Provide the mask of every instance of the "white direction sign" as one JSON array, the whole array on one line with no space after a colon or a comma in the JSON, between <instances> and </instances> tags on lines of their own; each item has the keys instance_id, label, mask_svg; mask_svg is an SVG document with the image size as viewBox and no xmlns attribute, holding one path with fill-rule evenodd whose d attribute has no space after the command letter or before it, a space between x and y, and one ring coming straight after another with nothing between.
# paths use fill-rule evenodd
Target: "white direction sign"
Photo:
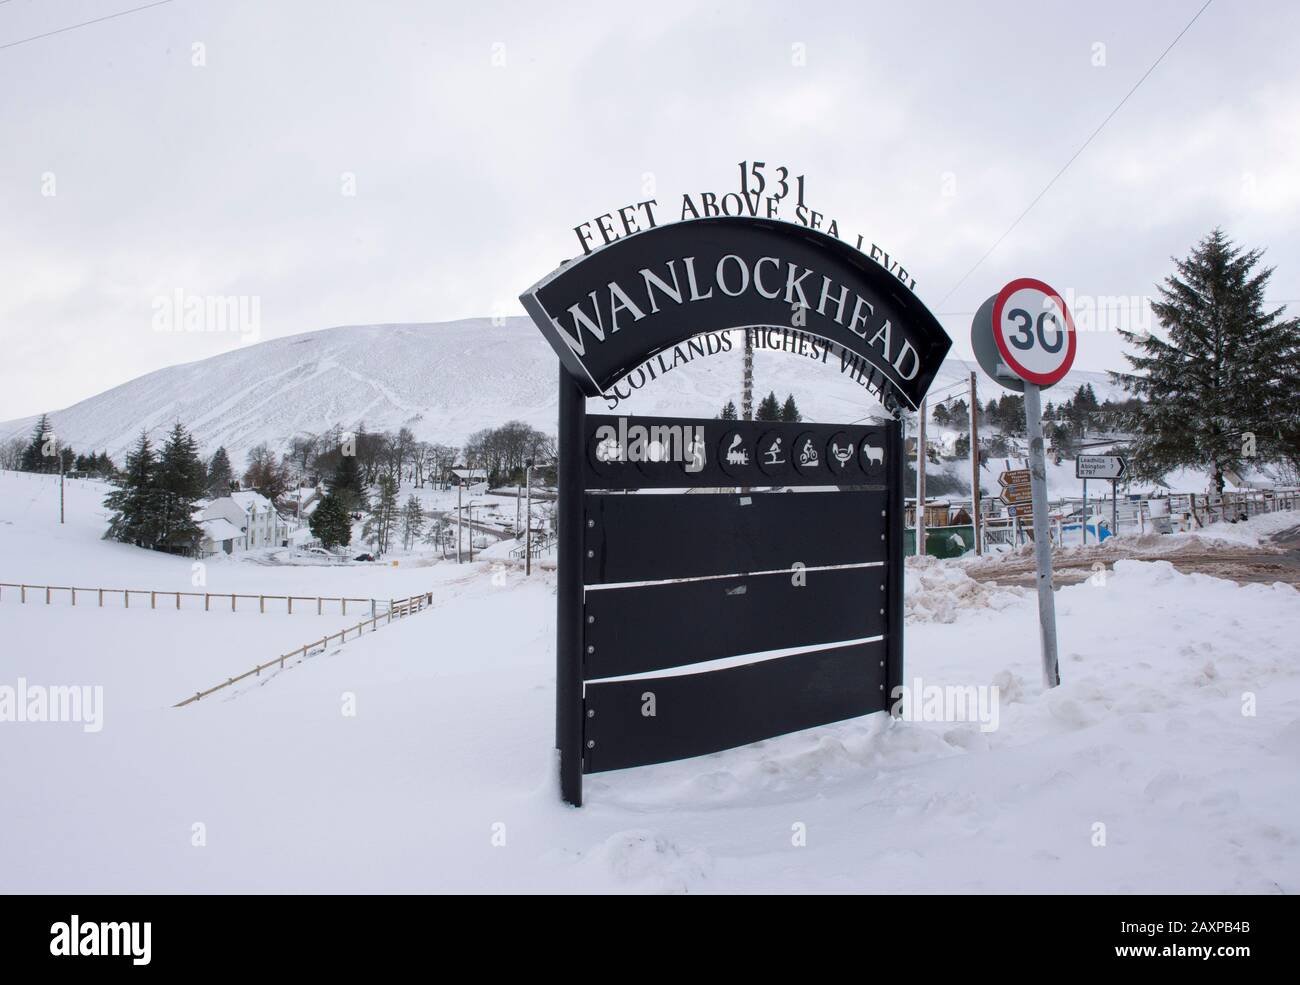
<instances>
[{"instance_id":1,"label":"white direction sign","mask_svg":"<svg viewBox=\"0 0 1300 985\"><path fill-rule=\"evenodd\" d=\"M1126 460L1120 456L1106 455L1079 455L1076 459L1076 477L1084 479L1096 479L1117 480L1125 474L1126 468Z\"/></svg>"},{"instance_id":2,"label":"white direction sign","mask_svg":"<svg viewBox=\"0 0 1300 985\"><path fill-rule=\"evenodd\" d=\"M1005 365L1023 381L1044 387L1053 385L1066 375L1075 357L1077 338L1072 318L1060 294L1042 281L1032 278L1020 278L1010 282L997 295L993 305L992 324L994 340Z\"/></svg>"}]
</instances>

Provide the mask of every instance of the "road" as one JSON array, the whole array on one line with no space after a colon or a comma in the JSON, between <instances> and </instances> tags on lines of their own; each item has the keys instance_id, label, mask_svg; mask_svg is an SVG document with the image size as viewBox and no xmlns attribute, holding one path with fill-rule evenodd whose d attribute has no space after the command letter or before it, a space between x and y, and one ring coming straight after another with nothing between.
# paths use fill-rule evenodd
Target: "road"
<instances>
[{"instance_id":1,"label":"road","mask_svg":"<svg viewBox=\"0 0 1300 985\"><path fill-rule=\"evenodd\" d=\"M1259 547L1231 546L1208 548L1195 538L1159 538L1155 535L1131 541L1118 540L1102 546L1077 547L1053 553L1054 582L1057 587L1080 582L1091 576L1099 564L1108 570L1119 559L1166 560L1182 573L1198 572L1242 583L1250 582L1269 583L1279 581L1300 587L1300 523L1272 536L1267 544ZM970 565L966 570L972 578L997 584L1033 587L1035 566L1032 554L1010 554L991 557Z\"/></svg>"}]
</instances>

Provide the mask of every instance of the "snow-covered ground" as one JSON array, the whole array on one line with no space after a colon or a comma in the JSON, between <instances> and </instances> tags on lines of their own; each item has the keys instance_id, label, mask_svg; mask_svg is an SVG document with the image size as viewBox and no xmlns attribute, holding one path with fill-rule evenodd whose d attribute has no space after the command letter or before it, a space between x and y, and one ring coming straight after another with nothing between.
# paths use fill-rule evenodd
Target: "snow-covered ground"
<instances>
[{"instance_id":1,"label":"snow-covered ground","mask_svg":"<svg viewBox=\"0 0 1300 985\"><path fill-rule=\"evenodd\" d=\"M907 678L929 685L995 685L1001 690L995 731L974 722L893 721L879 714L693 760L586 777L586 806L576 811L558 802L553 749L554 575L491 563L297 568L232 561L210 566L214 592L305 585L369 597L433 591L434 609L178 710L169 706L186 694L339 626L327 617L82 608L0 601L0 685L102 685L103 729L88 733L80 723L0 723L0 765L12 791L0 841L0 891L847 891L1300 892L1300 678L1295 641L1300 595L1287 585L1238 585L1151 562L1119 560L1112 571L1057 593L1063 686L1045 694L1039 682L1036 607L1028 592L973 582L960 565L925 559L908 562ZM22 500L15 477L0 485L0 580L188 585L190 563L100 541L100 525L79 514L61 529L46 496Z\"/></svg>"}]
</instances>

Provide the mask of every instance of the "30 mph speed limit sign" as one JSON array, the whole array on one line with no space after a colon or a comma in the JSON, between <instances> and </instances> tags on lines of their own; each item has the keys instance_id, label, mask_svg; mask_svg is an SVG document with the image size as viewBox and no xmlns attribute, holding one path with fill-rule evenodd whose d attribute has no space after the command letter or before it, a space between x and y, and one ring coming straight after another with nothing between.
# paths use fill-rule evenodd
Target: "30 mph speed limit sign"
<instances>
[{"instance_id":1,"label":"30 mph speed limit sign","mask_svg":"<svg viewBox=\"0 0 1300 985\"><path fill-rule=\"evenodd\" d=\"M994 299L992 314L993 339L1005 365L1020 379L1044 387L1053 385L1066 375L1074 361L1077 339L1072 317L1059 293L1043 282L1032 278L1021 278L1006 284Z\"/></svg>"}]
</instances>

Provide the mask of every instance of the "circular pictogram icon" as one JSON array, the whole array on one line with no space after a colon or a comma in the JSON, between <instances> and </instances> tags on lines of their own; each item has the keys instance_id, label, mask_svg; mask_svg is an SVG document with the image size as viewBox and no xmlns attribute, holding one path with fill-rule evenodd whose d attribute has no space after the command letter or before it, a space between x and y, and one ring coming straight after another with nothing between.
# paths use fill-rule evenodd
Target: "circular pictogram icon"
<instances>
[{"instance_id":1,"label":"circular pictogram icon","mask_svg":"<svg viewBox=\"0 0 1300 985\"><path fill-rule=\"evenodd\" d=\"M613 427L603 426L596 430L588 444L588 460L594 472L599 475L608 476L616 475L626 466L627 460L626 448L620 443L617 432Z\"/></svg>"},{"instance_id":2,"label":"circular pictogram icon","mask_svg":"<svg viewBox=\"0 0 1300 985\"><path fill-rule=\"evenodd\" d=\"M861 465L864 471L870 474L882 471L885 464L885 450L883 436L879 435L875 436L867 435L860 440L860 449Z\"/></svg>"},{"instance_id":3,"label":"circular pictogram icon","mask_svg":"<svg viewBox=\"0 0 1300 985\"><path fill-rule=\"evenodd\" d=\"M794 466L801 475L810 476L827 476L828 470L824 450L820 446L812 432L804 432L797 436L794 442L792 453Z\"/></svg>"},{"instance_id":4,"label":"circular pictogram icon","mask_svg":"<svg viewBox=\"0 0 1300 985\"><path fill-rule=\"evenodd\" d=\"M855 462L856 444L851 436L845 431L837 431L830 439L827 444L826 451L827 464L832 475L838 477L855 472Z\"/></svg>"},{"instance_id":5,"label":"circular pictogram icon","mask_svg":"<svg viewBox=\"0 0 1300 985\"><path fill-rule=\"evenodd\" d=\"M725 432L718 446L718 462L727 474L734 477L742 477L751 474L754 461L753 450L739 430L734 428Z\"/></svg>"},{"instance_id":6,"label":"circular pictogram icon","mask_svg":"<svg viewBox=\"0 0 1300 985\"><path fill-rule=\"evenodd\" d=\"M761 435L756 447L756 456L759 467L764 474L770 476L779 476L788 474L790 469L791 455L787 446L790 436L773 430Z\"/></svg>"}]
</instances>

